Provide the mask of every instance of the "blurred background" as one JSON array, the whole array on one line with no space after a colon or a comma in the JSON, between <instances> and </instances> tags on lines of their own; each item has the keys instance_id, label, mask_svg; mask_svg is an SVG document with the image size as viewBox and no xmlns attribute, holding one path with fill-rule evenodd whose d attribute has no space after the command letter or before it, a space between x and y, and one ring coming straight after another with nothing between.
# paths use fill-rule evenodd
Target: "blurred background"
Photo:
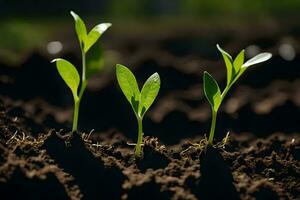
<instances>
[{"instance_id":1,"label":"blurred background","mask_svg":"<svg viewBox=\"0 0 300 200\"><path fill-rule=\"evenodd\" d=\"M162 84L158 99L150 110L145 119L145 134L159 137L164 143L174 144L183 138L199 136L208 132L210 124L210 109L202 91L202 75L205 70L212 74L223 88L226 82L226 70L222 58L215 45L218 43L235 57L241 49L246 48L247 59L263 51L271 52L274 56L270 61L249 69L229 94L221 109L218 120L217 137L222 138L228 130L233 133L250 132L259 137L265 137L275 132L292 133L299 132L300 115L300 59L299 55L300 33L300 0L256 0L246 1L234 0L222 1L212 0L208 1L196 0L125 0L121 1L113 0L46 0L42 1L32 0L21 1L13 0L0 0L0 94L6 105L13 105L10 114L15 115L24 110L28 117L41 124L41 127L32 127L32 134L37 134L48 128L67 128L71 127L72 109L72 98L71 93L57 73L55 66L49 62L54 58L61 57L68 59L81 71L80 51L74 28L74 22L69 13L71 9L81 16L90 30L97 23L110 22L114 25L99 39L103 49L104 63L102 71L90 80L89 86L81 105L79 125L81 130L86 131L94 129L98 132L122 132L134 141L136 137L136 122L132 111L116 82L113 65L121 63L131 68L134 72L141 84L153 73L157 71L161 76Z\"/></svg>"}]
</instances>

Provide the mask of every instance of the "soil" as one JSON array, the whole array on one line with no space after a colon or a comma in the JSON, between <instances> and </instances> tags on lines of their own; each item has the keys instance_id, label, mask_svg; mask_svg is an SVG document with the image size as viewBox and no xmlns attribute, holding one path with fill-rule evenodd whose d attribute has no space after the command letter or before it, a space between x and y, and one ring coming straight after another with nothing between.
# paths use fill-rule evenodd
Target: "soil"
<instances>
[{"instance_id":1,"label":"soil","mask_svg":"<svg viewBox=\"0 0 300 200\"><path fill-rule=\"evenodd\" d=\"M152 73L156 71L160 74L163 83L157 100L145 118L144 123L145 138L143 159L137 161L133 156L133 146L127 144L136 140L136 126L133 114L118 87L113 73L108 72L92 79L81 105L79 128L80 132L69 133L72 110L72 99L70 93L47 58L38 53L33 53L19 68L4 65L0 65L0 188L0 198L4 200L9 199L129 199L159 199L186 200L229 199L253 200L300 199L300 138L299 131L300 84L299 55L291 62L286 62L276 54L271 61L260 67L249 71L238 87L234 87L219 113L215 142L221 141L229 130L230 137L224 146L201 148L197 146L209 129L210 111L202 92L201 77L204 70L210 71L223 86L225 82L225 67L208 44L194 38L190 39L185 35L154 36L147 41L138 37L120 38L113 34L114 42L107 44L108 48L117 50L123 57L120 62L133 67L134 72L138 78L143 81ZM196 49L188 49L185 42L198 41L206 50L203 58L191 53ZM275 31L265 48L272 50L281 34ZM259 34L243 43L255 42L264 44L265 38ZM65 52L63 57L72 59L75 63L79 61L74 52ZM232 49L240 49L239 45L231 38L227 40ZM291 70L280 70L282 65ZM221 37L212 35L212 40Z\"/></svg>"},{"instance_id":2,"label":"soil","mask_svg":"<svg viewBox=\"0 0 300 200\"><path fill-rule=\"evenodd\" d=\"M199 148L191 148L190 143L199 143L199 138L181 140L180 144L167 147L161 144L157 138L147 136L144 141L144 159L135 161L131 149L127 144L128 139L118 132L114 132L98 135L94 133L89 134L73 133L51 130L34 138L26 134L32 125L29 120L22 116L13 117L1 106L1 156L1 179L0 190L2 199L121 199L221 199L225 197L229 199L298 199L300 194L300 185L299 181L300 173L300 135L293 135L273 134L265 139L256 139L252 134L231 135L230 139L223 149L210 147L201 153Z\"/></svg>"}]
</instances>

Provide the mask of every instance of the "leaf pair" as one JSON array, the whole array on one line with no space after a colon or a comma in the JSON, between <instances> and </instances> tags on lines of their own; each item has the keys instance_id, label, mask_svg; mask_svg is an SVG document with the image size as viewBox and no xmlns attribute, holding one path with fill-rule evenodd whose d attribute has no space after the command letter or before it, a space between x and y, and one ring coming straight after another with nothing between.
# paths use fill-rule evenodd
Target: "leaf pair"
<instances>
[{"instance_id":1,"label":"leaf pair","mask_svg":"<svg viewBox=\"0 0 300 200\"><path fill-rule=\"evenodd\" d=\"M141 91L140 91L135 77L133 73L126 67L122 65L118 64L116 66L116 73L117 79L122 91L124 94L126 98L131 105L137 117L142 118L154 101L157 95L160 88L160 78L158 73L155 73L148 78L144 84Z\"/></svg>"},{"instance_id":2,"label":"leaf pair","mask_svg":"<svg viewBox=\"0 0 300 200\"><path fill-rule=\"evenodd\" d=\"M84 22L77 14L72 11L70 12L75 22L75 28L80 44L81 49L86 56L87 63L86 64L86 79L88 79L93 75L100 70L103 65L103 62L102 49L100 45L94 45L100 37L111 25L110 23L102 23L97 25L88 33Z\"/></svg>"},{"instance_id":3,"label":"leaf pair","mask_svg":"<svg viewBox=\"0 0 300 200\"><path fill-rule=\"evenodd\" d=\"M72 11L70 12L74 19L75 23L75 27L76 31L80 44L81 47L85 53L87 53L89 49L93 46L100 37L111 25L110 23L103 23L96 25L88 34L84 21L74 12Z\"/></svg>"},{"instance_id":4,"label":"leaf pair","mask_svg":"<svg viewBox=\"0 0 300 200\"><path fill-rule=\"evenodd\" d=\"M224 50L217 44L218 49L221 53L223 57L226 66L227 72L227 86L231 86L245 71L248 67L256 64L269 60L273 54L264 52L257 55L251 59L244 63L245 54L245 50L244 49L238 54L234 60L233 59L231 55Z\"/></svg>"},{"instance_id":5,"label":"leaf pair","mask_svg":"<svg viewBox=\"0 0 300 200\"><path fill-rule=\"evenodd\" d=\"M229 54L225 51L217 44L217 48L221 53L223 57L227 70L227 84L225 89L223 90L226 92L221 93L221 91L216 81L209 73L205 71L204 74L203 79L204 93L212 108L216 113L223 99L227 92L230 88L238 79L245 71L248 67L268 60L271 58L272 54L270 53L261 53L244 63L245 51L243 50L239 53L235 59L233 60L230 54Z\"/></svg>"},{"instance_id":6,"label":"leaf pair","mask_svg":"<svg viewBox=\"0 0 300 200\"><path fill-rule=\"evenodd\" d=\"M86 65L83 70L86 73L84 79L88 80L94 74L99 71L103 63L102 49L101 49L100 45L94 45L99 38L106 29L112 25L109 23L103 23L96 26L87 34L86 26L81 18L75 13L71 10L71 15L73 16L75 23L75 28L80 44L83 55L87 55L82 58L84 63L86 62ZM71 90L73 95L74 99L78 99L78 90L80 83L80 79L79 74L77 70L72 63L64 59L59 58L54 60L51 62L56 62L57 68L60 75ZM86 83L81 83L84 84Z\"/></svg>"}]
</instances>

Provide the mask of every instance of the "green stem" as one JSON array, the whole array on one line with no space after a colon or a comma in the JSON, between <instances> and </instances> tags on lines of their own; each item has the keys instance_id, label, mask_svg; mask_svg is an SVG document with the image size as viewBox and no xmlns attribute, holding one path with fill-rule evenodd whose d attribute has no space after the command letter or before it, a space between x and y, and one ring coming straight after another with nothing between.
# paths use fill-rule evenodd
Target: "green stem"
<instances>
[{"instance_id":1,"label":"green stem","mask_svg":"<svg viewBox=\"0 0 300 200\"><path fill-rule=\"evenodd\" d=\"M82 81L80 91L78 96L74 96L74 108L73 121L72 132L77 131L78 125L79 110L80 106L81 99L83 94L85 90L87 85L86 76L86 56L84 51L82 47L81 53L82 51Z\"/></svg>"},{"instance_id":2,"label":"green stem","mask_svg":"<svg viewBox=\"0 0 300 200\"><path fill-rule=\"evenodd\" d=\"M221 102L222 102L228 92L230 88L230 86L226 86L226 87L222 93L221 96ZM220 102L220 104L221 104L221 103Z\"/></svg>"},{"instance_id":3,"label":"green stem","mask_svg":"<svg viewBox=\"0 0 300 200\"><path fill-rule=\"evenodd\" d=\"M213 143L214 134L215 130L216 122L218 107L216 111L212 108L211 107L212 111L212 118L210 131L208 143L210 145L214 144ZM221 95L221 99L220 106L222 102L230 88L230 86L226 86L226 87L222 93Z\"/></svg>"},{"instance_id":4,"label":"green stem","mask_svg":"<svg viewBox=\"0 0 300 200\"><path fill-rule=\"evenodd\" d=\"M75 97L74 104L74 108L73 119L73 123L72 132L73 132L77 131L78 123L79 109L80 103L80 99L76 98Z\"/></svg>"},{"instance_id":5,"label":"green stem","mask_svg":"<svg viewBox=\"0 0 300 200\"><path fill-rule=\"evenodd\" d=\"M86 74L86 55L83 49L81 50L82 54L82 81L80 90L79 95L79 96L80 101L85 90L87 85Z\"/></svg>"},{"instance_id":6,"label":"green stem","mask_svg":"<svg viewBox=\"0 0 300 200\"><path fill-rule=\"evenodd\" d=\"M82 81L81 88L80 89L79 96L78 96L81 101L81 99L82 97L87 85L87 81Z\"/></svg>"},{"instance_id":7,"label":"green stem","mask_svg":"<svg viewBox=\"0 0 300 200\"><path fill-rule=\"evenodd\" d=\"M216 112L212 107L212 116L211 127L209 137L208 144L211 145L213 144L213 141L215 129L216 124L217 112L219 107L216 110ZM228 85L227 85L221 95L221 100L219 105L220 106L223 101L229 90L233 84L240 76L243 72L242 72Z\"/></svg>"},{"instance_id":8,"label":"green stem","mask_svg":"<svg viewBox=\"0 0 300 200\"><path fill-rule=\"evenodd\" d=\"M211 107L212 111L212 118L210 131L208 143L210 145L214 144L213 143L214 134L215 130L216 122L218 107L216 111L212 108ZM221 95L221 99L220 106L221 104L229 90L231 86L231 85L227 86L226 87L222 93Z\"/></svg>"},{"instance_id":9,"label":"green stem","mask_svg":"<svg viewBox=\"0 0 300 200\"><path fill-rule=\"evenodd\" d=\"M85 81L86 79L86 55L84 51L84 49L81 50L82 54L82 81Z\"/></svg>"},{"instance_id":10,"label":"green stem","mask_svg":"<svg viewBox=\"0 0 300 200\"><path fill-rule=\"evenodd\" d=\"M143 137L143 133L142 118L138 117L137 116L138 126L138 138L137 143L135 149L135 156L136 158L140 158L142 154L141 153L141 149Z\"/></svg>"},{"instance_id":11,"label":"green stem","mask_svg":"<svg viewBox=\"0 0 300 200\"><path fill-rule=\"evenodd\" d=\"M217 115L217 111L212 110L212 116L211 127L209 137L208 144L211 145L213 144L214 133L215 131L216 121Z\"/></svg>"}]
</instances>

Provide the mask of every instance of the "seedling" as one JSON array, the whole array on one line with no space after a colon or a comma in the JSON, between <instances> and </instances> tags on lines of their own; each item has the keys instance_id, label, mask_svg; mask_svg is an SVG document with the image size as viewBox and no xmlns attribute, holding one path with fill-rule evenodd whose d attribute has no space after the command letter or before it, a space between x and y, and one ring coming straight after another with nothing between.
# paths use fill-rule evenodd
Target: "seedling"
<instances>
[{"instance_id":1,"label":"seedling","mask_svg":"<svg viewBox=\"0 0 300 200\"><path fill-rule=\"evenodd\" d=\"M244 63L244 50L241 51L233 61L231 56L218 45L217 46L218 50L220 51L224 59L227 70L227 83L225 89L221 92L217 82L209 73L205 71L203 78L203 83L204 93L211 107L212 114L212 118L210 132L208 141L208 145L212 145L213 141L216 123L217 113L220 106L226 95L231 87L250 66L267 61L272 57L271 53L264 52L257 55Z\"/></svg>"},{"instance_id":2,"label":"seedling","mask_svg":"<svg viewBox=\"0 0 300 200\"><path fill-rule=\"evenodd\" d=\"M148 78L144 84L141 91L140 91L135 77L133 73L126 67L117 63L116 68L116 73L117 79L121 89L132 108L137 119L138 125L138 137L137 142L135 148L135 157L139 159L142 155L143 130L142 121L145 114L154 101L159 91L160 87L160 78L158 73L155 73Z\"/></svg>"},{"instance_id":3,"label":"seedling","mask_svg":"<svg viewBox=\"0 0 300 200\"><path fill-rule=\"evenodd\" d=\"M102 63L102 57L99 45L94 45L100 37L111 25L110 23L103 23L96 25L88 34L85 24L81 18L75 13L72 11L70 12L75 22L75 28L79 42L81 51L82 61L82 73L81 80L78 72L74 65L68 61L64 59L60 58L55 59L51 62L56 62L57 69L60 75L72 92L74 100L74 108L73 121L72 132L77 131L79 111L80 102L82 98L84 92L86 88L88 79L101 69ZM80 85L80 89L78 93L78 91ZM85 58L88 57L88 60Z\"/></svg>"}]
</instances>

